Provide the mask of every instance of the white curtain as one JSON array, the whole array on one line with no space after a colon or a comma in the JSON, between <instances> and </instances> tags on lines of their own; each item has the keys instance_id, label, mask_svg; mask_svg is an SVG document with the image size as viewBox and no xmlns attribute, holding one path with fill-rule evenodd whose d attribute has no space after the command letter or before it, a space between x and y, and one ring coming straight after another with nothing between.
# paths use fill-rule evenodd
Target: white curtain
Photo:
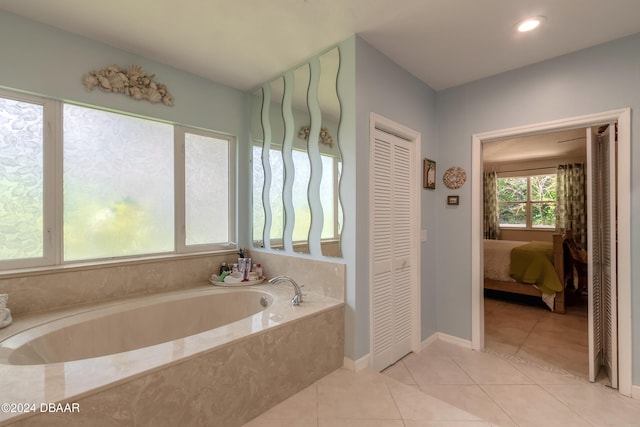
<instances>
[{"instance_id":1,"label":"white curtain","mask_svg":"<svg viewBox=\"0 0 640 427\"><path fill-rule=\"evenodd\" d=\"M484 191L483 195L484 217L484 239L500 239L499 208L498 199L497 172L485 172L483 178Z\"/></svg>"},{"instance_id":2,"label":"white curtain","mask_svg":"<svg viewBox=\"0 0 640 427\"><path fill-rule=\"evenodd\" d=\"M558 166L557 175L557 197L556 220L556 227L559 232L563 232L566 230L573 230L574 235L574 239L579 247L586 248L586 233L587 229L586 206L585 171L584 164L567 164Z\"/></svg>"}]
</instances>

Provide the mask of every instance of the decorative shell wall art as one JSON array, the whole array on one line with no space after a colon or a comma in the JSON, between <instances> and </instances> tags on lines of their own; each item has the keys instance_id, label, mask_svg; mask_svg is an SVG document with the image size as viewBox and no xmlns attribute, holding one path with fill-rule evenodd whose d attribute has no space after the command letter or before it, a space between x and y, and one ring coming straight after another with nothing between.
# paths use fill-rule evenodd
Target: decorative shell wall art
<instances>
[{"instance_id":1,"label":"decorative shell wall art","mask_svg":"<svg viewBox=\"0 0 640 427\"><path fill-rule=\"evenodd\" d=\"M93 70L83 77L83 84L87 91L92 91L96 86L104 92L121 93L131 97L137 100L147 100L152 103L157 103L161 102L165 105L170 106L174 105L173 97L169 92L166 85L155 82L154 79L155 75L148 75L140 65L130 65L125 70L116 65L112 65L108 67L100 70Z\"/></svg>"},{"instance_id":2,"label":"decorative shell wall art","mask_svg":"<svg viewBox=\"0 0 640 427\"><path fill-rule=\"evenodd\" d=\"M320 141L322 143L328 145L332 147L333 143L333 139L329 132L327 128L321 128L319 135ZM310 132L310 128L308 126L304 126L299 129L298 138L308 140Z\"/></svg>"},{"instance_id":3,"label":"decorative shell wall art","mask_svg":"<svg viewBox=\"0 0 640 427\"><path fill-rule=\"evenodd\" d=\"M456 166L448 169L443 176L443 181L447 188L452 189L458 189L464 185L466 178L466 172L461 168Z\"/></svg>"}]
</instances>

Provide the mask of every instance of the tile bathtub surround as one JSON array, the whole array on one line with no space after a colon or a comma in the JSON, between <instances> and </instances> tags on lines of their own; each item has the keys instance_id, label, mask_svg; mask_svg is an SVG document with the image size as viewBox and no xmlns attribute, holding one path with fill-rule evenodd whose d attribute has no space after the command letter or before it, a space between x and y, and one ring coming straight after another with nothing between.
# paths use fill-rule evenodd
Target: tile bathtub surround
<instances>
[{"instance_id":1,"label":"tile bathtub surround","mask_svg":"<svg viewBox=\"0 0 640 427\"><path fill-rule=\"evenodd\" d=\"M130 379L124 379L97 391L80 392L77 398L63 399L68 402L78 402L81 413L70 414L56 413L40 414L16 421L13 426L38 426L63 425L71 427L93 425L125 426L138 425L161 426L239 426L340 367L343 361L344 345L344 305L335 303L332 307L250 336L207 352L194 354L167 366L137 375ZM61 378L63 388L73 388L65 371L65 365L50 365L50 372L62 367ZM184 353L184 349L175 342L168 343L170 352ZM97 365L93 368L96 375L103 371ZM114 374L121 369L114 365ZM297 308L289 307L293 313ZM91 377L91 371L84 374Z\"/></svg>"},{"instance_id":2,"label":"tile bathtub surround","mask_svg":"<svg viewBox=\"0 0 640 427\"><path fill-rule=\"evenodd\" d=\"M279 275L288 275L300 285L304 285L303 292L312 292L344 301L345 297L346 266L345 263L311 259L306 257L299 257L258 250L253 250L251 253L253 263L261 263L263 266L264 275L269 278Z\"/></svg>"},{"instance_id":3,"label":"tile bathtub surround","mask_svg":"<svg viewBox=\"0 0 640 427\"><path fill-rule=\"evenodd\" d=\"M205 284L212 273L218 270L221 262L229 262L230 254L219 255L197 255L172 259L139 261L123 265L108 265L28 274L0 279L0 293L9 293L8 306L14 316L29 313L54 310L75 305L92 303L131 296L179 289Z\"/></svg>"},{"instance_id":4,"label":"tile bathtub surround","mask_svg":"<svg viewBox=\"0 0 640 427\"><path fill-rule=\"evenodd\" d=\"M53 310L83 304L87 304L125 297L192 287L206 283L211 274L219 271L221 262L234 263L235 254L216 254L196 255L171 259L135 261L127 264L121 264L72 268L0 278L0 292L9 294L8 306L13 316L30 313ZM305 285L304 292L313 292L344 301L345 283L345 267L344 263L317 260L301 257L289 256L255 250L250 252L254 263L259 262L265 266L264 275L270 277L281 274L290 275L298 284Z\"/></svg>"}]
</instances>

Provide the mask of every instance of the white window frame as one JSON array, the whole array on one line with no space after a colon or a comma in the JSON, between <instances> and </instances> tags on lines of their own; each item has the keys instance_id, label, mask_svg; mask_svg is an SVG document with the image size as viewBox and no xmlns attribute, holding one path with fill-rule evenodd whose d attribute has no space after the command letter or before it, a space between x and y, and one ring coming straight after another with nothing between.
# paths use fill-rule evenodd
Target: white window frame
<instances>
[{"instance_id":1,"label":"white window frame","mask_svg":"<svg viewBox=\"0 0 640 427\"><path fill-rule=\"evenodd\" d=\"M185 139L185 134L193 134L227 141L229 154L228 161L229 178L228 201L229 210L228 215L228 235L230 240L235 240L236 220L236 148L236 139L229 135L224 135L216 132L175 125L174 130L174 172L175 234L175 249L177 253L188 253L225 250L237 246L228 242L223 242L206 244L186 245L186 202Z\"/></svg>"},{"instance_id":2,"label":"white window frame","mask_svg":"<svg viewBox=\"0 0 640 427\"><path fill-rule=\"evenodd\" d=\"M498 179L515 178L527 178L527 200L520 202L511 202L514 203L525 203L525 207L526 223L524 227L521 225L499 224L501 229L516 230L525 230L546 231L555 230L555 226L546 226L534 227L532 224L532 205L534 204L551 203L548 201L535 201L531 200L531 177L535 176L550 175L556 174L556 169L551 168L532 171L528 173L519 172L505 173L498 173ZM555 202L557 209L557 199ZM497 202L500 204L505 202Z\"/></svg>"},{"instance_id":3,"label":"white window frame","mask_svg":"<svg viewBox=\"0 0 640 427\"><path fill-rule=\"evenodd\" d=\"M237 142L234 136L201 129L192 128L172 123L174 130L174 250L169 252L142 254L106 258L66 261L62 258L64 253L63 230L63 108L65 102L36 96L18 93L0 89L0 97L43 106L43 257L11 260L0 260L0 273L32 268L57 267L64 265L85 264L98 264L115 260L128 261L151 257L179 255L200 252L228 251L237 249L236 240L236 160ZM197 134L227 141L229 145L229 188L228 193L229 201L229 242L221 242L212 244L186 245L185 222L185 162L184 139L185 133ZM150 117L139 117L145 120L158 120ZM83 106L87 108L102 109L95 106ZM117 114L129 115L128 113L116 111Z\"/></svg>"},{"instance_id":4,"label":"white window frame","mask_svg":"<svg viewBox=\"0 0 640 427\"><path fill-rule=\"evenodd\" d=\"M61 131L61 126L56 125L60 117L60 104L54 100L23 94L0 90L0 97L26 103L39 105L43 107L43 215L43 232L42 236L43 252L41 257L0 261L0 269L5 270L52 265L56 263L59 255L56 249L60 247L59 227L57 225L59 218L56 190L59 177L55 161L59 151L57 142Z\"/></svg>"}]
</instances>

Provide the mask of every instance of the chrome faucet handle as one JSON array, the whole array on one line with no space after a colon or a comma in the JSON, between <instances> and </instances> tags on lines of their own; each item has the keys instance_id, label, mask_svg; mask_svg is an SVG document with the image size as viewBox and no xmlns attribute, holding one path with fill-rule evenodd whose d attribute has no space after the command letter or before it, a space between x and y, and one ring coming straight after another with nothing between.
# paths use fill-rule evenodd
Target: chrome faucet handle
<instances>
[{"instance_id":1,"label":"chrome faucet handle","mask_svg":"<svg viewBox=\"0 0 640 427\"><path fill-rule=\"evenodd\" d=\"M302 296L301 294L298 294L294 295L291 301L293 305L298 305L303 301Z\"/></svg>"}]
</instances>

